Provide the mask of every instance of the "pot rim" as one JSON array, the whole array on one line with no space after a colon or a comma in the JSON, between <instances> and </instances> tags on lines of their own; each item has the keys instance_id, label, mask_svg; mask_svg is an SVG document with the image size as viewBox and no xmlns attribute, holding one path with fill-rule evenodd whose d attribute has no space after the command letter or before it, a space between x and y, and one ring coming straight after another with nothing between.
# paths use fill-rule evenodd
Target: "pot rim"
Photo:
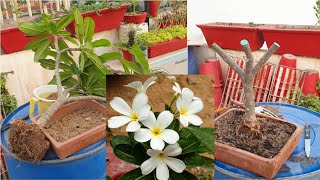
<instances>
[{"instance_id":1,"label":"pot rim","mask_svg":"<svg viewBox=\"0 0 320 180\"><path fill-rule=\"evenodd\" d=\"M248 26L248 23L241 23L223 22L212 22L214 23L199 24L195 25L201 29L213 29L225 30L234 31L243 30L248 31L257 32L259 26L260 27L264 25L261 25L253 27Z\"/></svg>"}]
</instances>

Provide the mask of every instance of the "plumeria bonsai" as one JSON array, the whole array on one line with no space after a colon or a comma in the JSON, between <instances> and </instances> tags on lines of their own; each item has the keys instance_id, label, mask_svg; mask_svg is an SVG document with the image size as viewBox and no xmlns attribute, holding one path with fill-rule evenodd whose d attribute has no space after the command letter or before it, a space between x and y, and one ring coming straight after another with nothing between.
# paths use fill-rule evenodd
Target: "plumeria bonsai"
<instances>
[{"instance_id":1,"label":"plumeria bonsai","mask_svg":"<svg viewBox=\"0 0 320 180\"><path fill-rule=\"evenodd\" d=\"M126 130L129 136L114 136L110 143L116 156L121 159L130 163L140 166L140 168L135 169L121 176L120 179L126 179L130 177L149 179L198 179L186 170L186 168L201 167L213 168L213 160L199 154L207 152L213 153L214 149L214 132L213 128L203 128L199 127L203 122L201 118L196 114L202 110L204 105L201 99L194 96L193 91L188 88L181 89L177 82L173 87L174 93L169 104L164 107L162 112L153 112L151 107L148 103L147 89L152 85L155 85L157 77L153 76L144 82L136 81L125 85L125 87L136 89L137 93L133 99L132 108L120 97L114 97L110 102L111 107L122 115L111 117L108 121L108 128L119 128L127 124Z\"/></svg>"}]
</instances>

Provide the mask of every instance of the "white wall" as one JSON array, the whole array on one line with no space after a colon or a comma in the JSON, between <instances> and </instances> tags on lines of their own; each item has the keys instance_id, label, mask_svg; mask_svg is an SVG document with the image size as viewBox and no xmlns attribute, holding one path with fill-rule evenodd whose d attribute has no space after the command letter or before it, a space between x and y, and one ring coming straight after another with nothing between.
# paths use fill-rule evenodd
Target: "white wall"
<instances>
[{"instance_id":1,"label":"white wall","mask_svg":"<svg viewBox=\"0 0 320 180\"><path fill-rule=\"evenodd\" d=\"M238 22L244 23L253 22L259 24L259 23L280 24L291 24L312 25L316 24L317 19L314 13L313 7L315 4L316 0L240 0L188 0L188 34L189 44L202 44L206 42L200 29L196 27L196 24L215 22Z\"/></svg>"}]
</instances>

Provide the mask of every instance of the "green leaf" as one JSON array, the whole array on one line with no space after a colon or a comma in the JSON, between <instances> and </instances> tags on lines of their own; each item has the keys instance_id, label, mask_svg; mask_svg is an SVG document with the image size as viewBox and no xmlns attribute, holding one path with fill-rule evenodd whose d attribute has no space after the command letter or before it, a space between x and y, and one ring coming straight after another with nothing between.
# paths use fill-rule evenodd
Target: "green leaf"
<instances>
[{"instance_id":1,"label":"green leaf","mask_svg":"<svg viewBox=\"0 0 320 180\"><path fill-rule=\"evenodd\" d=\"M198 152L198 147L200 146L201 142L192 134L187 130L183 128L179 132L180 139L179 142L178 142L182 149L182 154L186 154L194 152Z\"/></svg>"},{"instance_id":2,"label":"green leaf","mask_svg":"<svg viewBox=\"0 0 320 180\"><path fill-rule=\"evenodd\" d=\"M51 59L42 59L38 60L38 61L43 68L50 70L54 70L55 68L55 61ZM60 62L60 66L59 64L60 69L65 70L70 70L71 67L65 64Z\"/></svg>"},{"instance_id":3,"label":"green leaf","mask_svg":"<svg viewBox=\"0 0 320 180\"><path fill-rule=\"evenodd\" d=\"M120 144L114 147L113 149L114 153L118 158L130 163L138 165L142 165L141 164L145 159L145 155L143 151L144 149L141 144L137 143L134 147L130 145L124 144Z\"/></svg>"},{"instance_id":4,"label":"green leaf","mask_svg":"<svg viewBox=\"0 0 320 180\"><path fill-rule=\"evenodd\" d=\"M92 61L96 66L104 75L111 74L109 70L105 67L97 55L89 51L85 50L84 51L85 53L88 58L92 60Z\"/></svg>"},{"instance_id":5,"label":"green leaf","mask_svg":"<svg viewBox=\"0 0 320 180\"><path fill-rule=\"evenodd\" d=\"M70 47L65 43L66 42L62 39L58 39L58 44L60 51L66 49ZM70 51L68 51L61 54L68 54L72 55L74 54Z\"/></svg>"},{"instance_id":6,"label":"green leaf","mask_svg":"<svg viewBox=\"0 0 320 180\"><path fill-rule=\"evenodd\" d=\"M78 68L76 64L73 64L69 67L71 67L71 71L76 75L80 75L81 73L80 69Z\"/></svg>"},{"instance_id":7,"label":"green leaf","mask_svg":"<svg viewBox=\"0 0 320 180\"><path fill-rule=\"evenodd\" d=\"M199 154L195 153L189 153L191 154L183 155L179 156L179 159L183 161L184 161L184 162L188 168L190 168L204 166L206 162Z\"/></svg>"},{"instance_id":8,"label":"green leaf","mask_svg":"<svg viewBox=\"0 0 320 180\"><path fill-rule=\"evenodd\" d=\"M52 40L48 39L46 40L45 40L40 43L39 44L39 48L37 48L37 50L35 52L34 57L34 61L37 62L38 62L39 59L43 59L47 57L49 52L50 51L49 46L51 42L51 41Z\"/></svg>"},{"instance_id":9,"label":"green leaf","mask_svg":"<svg viewBox=\"0 0 320 180\"><path fill-rule=\"evenodd\" d=\"M99 56L100 60L101 58L102 63L106 63L108 61L117 59L122 58L122 57L121 53L117 52L111 52L109 53L105 53Z\"/></svg>"},{"instance_id":10,"label":"green leaf","mask_svg":"<svg viewBox=\"0 0 320 180\"><path fill-rule=\"evenodd\" d=\"M123 144L129 145L132 146L134 145L131 139L127 136L121 136L120 135L112 137L111 141L110 142L111 147L114 148L118 145Z\"/></svg>"},{"instance_id":11,"label":"green leaf","mask_svg":"<svg viewBox=\"0 0 320 180\"><path fill-rule=\"evenodd\" d=\"M73 76L73 73L70 71L62 71L64 72L60 72L60 77L61 81L63 81ZM51 84L56 84L56 79L54 75L53 79L48 83Z\"/></svg>"},{"instance_id":12,"label":"green leaf","mask_svg":"<svg viewBox=\"0 0 320 180\"><path fill-rule=\"evenodd\" d=\"M92 41L92 46L95 47L107 47L111 45L111 43L106 39L101 39L97 40L93 42Z\"/></svg>"},{"instance_id":13,"label":"green leaf","mask_svg":"<svg viewBox=\"0 0 320 180\"><path fill-rule=\"evenodd\" d=\"M108 176L107 175L107 180L112 180L112 178Z\"/></svg>"},{"instance_id":14,"label":"green leaf","mask_svg":"<svg viewBox=\"0 0 320 180\"><path fill-rule=\"evenodd\" d=\"M209 149L209 152L214 153L214 128L203 128L192 126L187 127L185 128L192 133L199 141Z\"/></svg>"},{"instance_id":15,"label":"green leaf","mask_svg":"<svg viewBox=\"0 0 320 180\"><path fill-rule=\"evenodd\" d=\"M40 45L44 42L45 42L49 40L49 37L47 36L41 36L37 38L28 43L25 47L25 50L32 50L34 51L38 48L42 46Z\"/></svg>"},{"instance_id":16,"label":"green leaf","mask_svg":"<svg viewBox=\"0 0 320 180\"><path fill-rule=\"evenodd\" d=\"M139 74L144 74L142 73L141 72L138 66L134 62L125 60L125 59L121 57L117 59L122 63L123 67L134 71L135 72ZM129 74L129 72L125 72L128 74Z\"/></svg>"},{"instance_id":17,"label":"green leaf","mask_svg":"<svg viewBox=\"0 0 320 180\"><path fill-rule=\"evenodd\" d=\"M59 31L63 29L69 25L74 19L74 15L72 14L67 14L69 15L65 15L61 17L60 17L59 21L57 21L56 25L57 31Z\"/></svg>"},{"instance_id":18,"label":"green leaf","mask_svg":"<svg viewBox=\"0 0 320 180\"><path fill-rule=\"evenodd\" d=\"M68 37L64 37L66 40L74 44L74 45L79 46L78 42L73 38L71 37L66 36Z\"/></svg>"},{"instance_id":19,"label":"green leaf","mask_svg":"<svg viewBox=\"0 0 320 180\"><path fill-rule=\"evenodd\" d=\"M83 18L81 14L81 13L78 8L74 7L73 9L73 13L76 24L83 24Z\"/></svg>"},{"instance_id":20,"label":"green leaf","mask_svg":"<svg viewBox=\"0 0 320 180\"><path fill-rule=\"evenodd\" d=\"M171 170L170 169L169 180L197 180L197 177L196 176L192 174L187 171L183 171L182 173L177 173Z\"/></svg>"},{"instance_id":21,"label":"green leaf","mask_svg":"<svg viewBox=\"0 0 320 180\"><path fill-rule=\"evenodd\" d=\"M85 42L91 42L93 37L94 32L95 24L92 18L88 17L87 16L84 20L85 32L84 31Z\"/></svg>"},{"instance_id":22,"label":"green leaf","mask_svg":"<svg viewBox=\"0 0 320 180\"><path fill-rule=\"evenodd\" d=\"M170 125L169 124L168 129L172 129L176 131L177 133L179 130L180 124L179 120L175 119L174 119Z\"/></svg>"},{"instance_id":23,"label":"green leaf","mask_svg":"<svg viewBox=\"0 0 320 180\"><path fill-rule=\"evenodd\" d=\"M140 168L136 168L136 169L130 171L125 174L124 174L117 179L120 180L151 180L153 178L153 174L151 173L147 175L143 175Z\"/></svg>"},{"instance_id":24,"label":"green leaf","mask_svg":"<svg viewBox=\"0 0 320 180\"><path fill-rule=\"evenodd\" d=\"M85 56L83 53L80 53L79 58L79 67L81 72L83 72L83 69L84 71L86 61Z\"/></svg>"},{"instance_id":25,"label":"green leaf","mask_svg":"<svg viewBox=\"0 0 320 180\"><path fill-rule=\"evenodd\" d=\"M149 64L146 58L146 56L138 45L136 45L136 44L132 46L132 49L129 49L129 52L134 55L134 61L140 64L143 69L144 72L141 73L145 74L149 74L150 73Z\"/></svg>"},{"instance_id":26,"label":"green leaf","mask_svg":"<svg viewBox=\"0 0 320 180\"><path fill-rule=\"evenodd\" d=\"M19 23L18 27L20 31L24 32L26 34L31 35L35 35L44 33L45 29L43 27L39 26L38 26L34 23L26 22L22 22L20 23Z\"/></svg>"}]
</instances>

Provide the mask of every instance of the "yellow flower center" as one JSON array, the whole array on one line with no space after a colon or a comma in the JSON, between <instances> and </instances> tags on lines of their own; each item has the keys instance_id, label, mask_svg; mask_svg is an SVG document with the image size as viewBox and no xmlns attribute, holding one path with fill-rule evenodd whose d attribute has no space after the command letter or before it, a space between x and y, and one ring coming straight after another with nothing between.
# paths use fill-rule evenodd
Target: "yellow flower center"
<instances>
[{"instance_id":1,"label":"yellow flower center","mask_svg":"<svg viewBox=\"0 0 320 180\"><path fill-rule=\"evenodd\" d=\"M154 137L158 137L161 133L161 132L160 128L156 128L152 129L152 134Z\"/></svg>"},{"instance_id":2,"label":"yellow flower center","mask_svg":"<svg viewBox=\"0 0 320 180\"><path fill-rule=\"evenodd\" d=\"M167 157L168 156L164 153L162 152L158 154L158 157L162 159Z\"/></svg>"},{"instance_id":3,"label":"yellow flower center","mask_svg":"<svg viewBox=\"0 0 320 180\"><path fill-rule=\"evenodd\" d=\"M137 113L133 112L131 116L132 121L137 121L138 120L138 116Z\"/></svg>"},{"instance_id":4,"label":"yellow flower center","mask_svg":"<svg viewBox=\"0 0 320 180\"><path fill-rule=\"evenodd\" d=\"M187 109L185 107L181 107L180 114L183 116L187 115Z\"/></svg>"}]
</instances>

